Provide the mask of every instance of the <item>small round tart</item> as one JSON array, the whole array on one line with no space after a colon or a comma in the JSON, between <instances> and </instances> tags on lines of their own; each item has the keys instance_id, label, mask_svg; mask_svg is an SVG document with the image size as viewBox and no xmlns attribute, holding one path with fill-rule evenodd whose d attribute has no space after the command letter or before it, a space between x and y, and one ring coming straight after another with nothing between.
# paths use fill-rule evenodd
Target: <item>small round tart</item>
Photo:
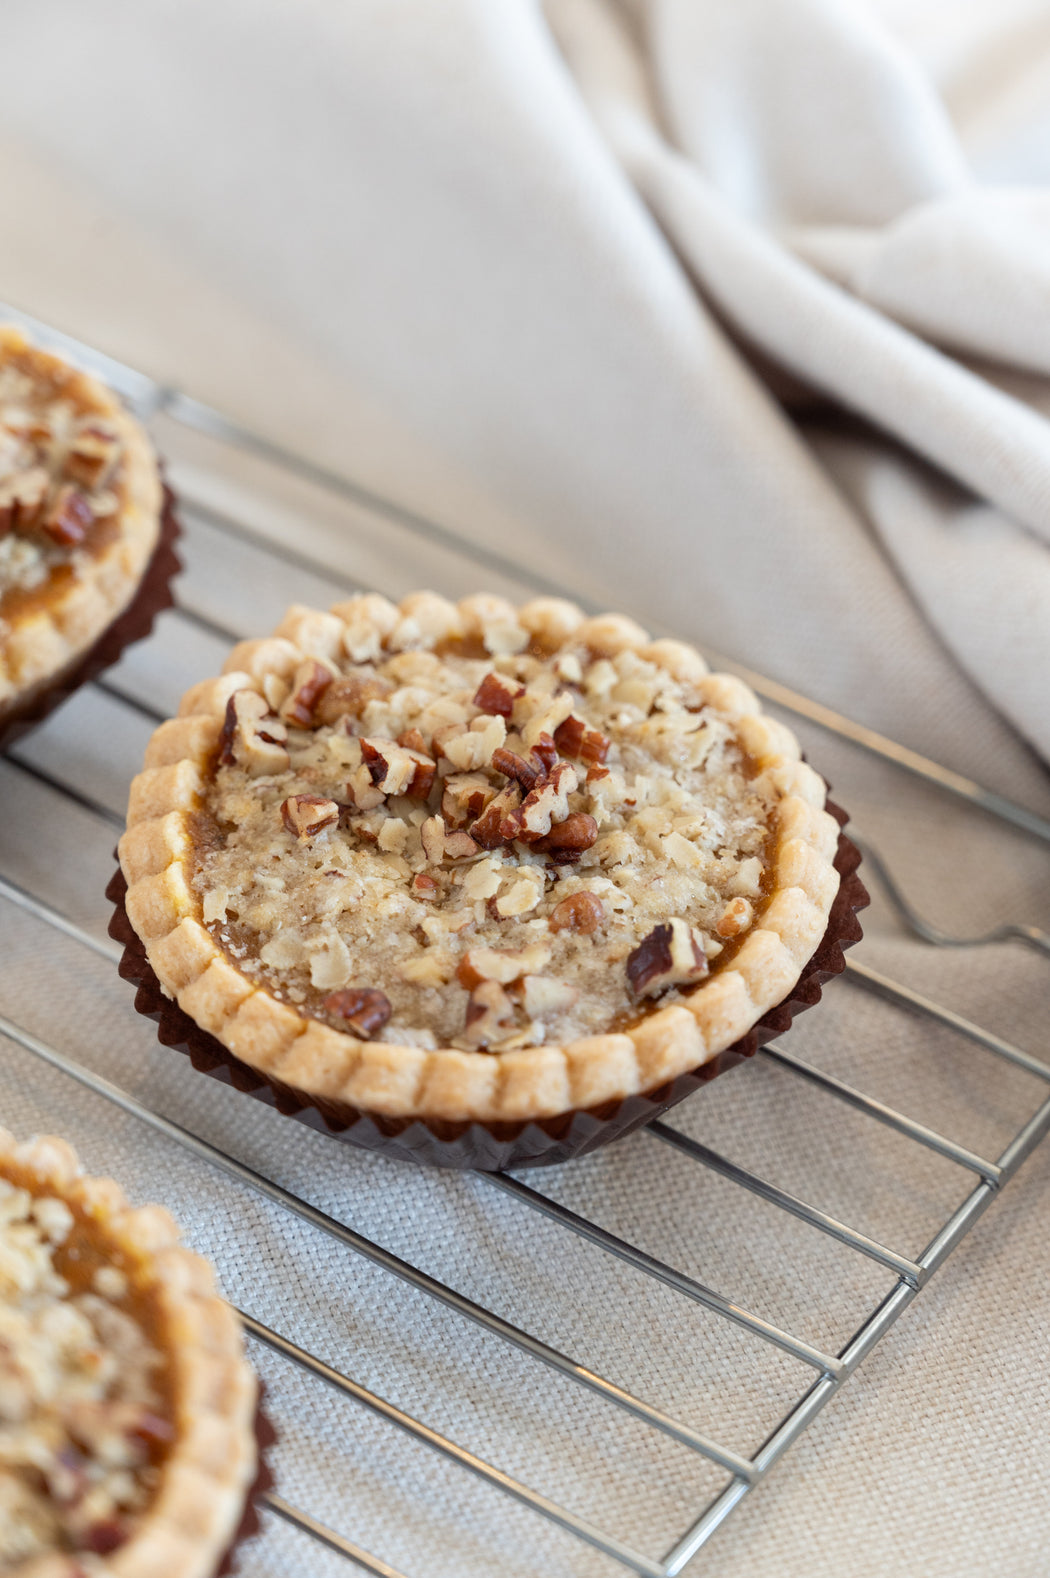
<instances>
[{"instance_id":1,"label":"small round tart","mask_svg":"<svg viewBox=\"0 0 1050 1578\"><path fill-rule=\"evenodd\" d=\"M244 1358L240 1328L233 1312L216 1294L209 1264L179 1245L176 1225L159 1206L131 1209L115 1182L81 1176L72 1148L52 1136L20 1144L0 1129L0 1571L11 1578L212 1578L234 1538L256 1469L256 1381Z\"/></svg>"},{"instance_id":2,"label":"small round tart","mask_svg":"<svg viewBox=\"0 0 1050 1578\"><path fill-rule=\"evenodd\" d=\"M126 911L162 987L196 1024L261 1074L297 1091L389 1118L503 1122L544 1118L654 1089L717 1056L788 996L824 934L838 886L836 820L824 810L825 787L783 725L761 716L756 696L734 677L710 674L694 648L649 636L620 615L586 619L575 605L543 598L518 609L491 595L453 603L421 592L396 605L370 594L321 612L294 606L271 638L239 644L221 677L195 686L149 743L145 771L134 780L119 858L128 884Z\"/></svg>"},{"instance_id":3,"label":"small round tart","mask_svg":"<svg viewBox=\"0 0 1050 1578\"><path fill-rule=\"evenodd\" d=\"M134 598L160 539L164 493L154 453L145 432L101 383L52 354L31 345L19 328L0 325L0 724L28 709L40 695L73 669Z\"/></svg>"}]
</instances>

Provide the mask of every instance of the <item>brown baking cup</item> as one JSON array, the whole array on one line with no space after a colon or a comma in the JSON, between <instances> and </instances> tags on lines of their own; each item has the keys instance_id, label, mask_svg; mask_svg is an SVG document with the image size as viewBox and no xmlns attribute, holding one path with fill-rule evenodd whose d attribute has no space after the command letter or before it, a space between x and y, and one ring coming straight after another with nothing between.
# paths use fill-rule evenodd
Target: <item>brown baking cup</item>
<instances>
[{"instance_id":1,"label":"brown baking cup","mask_svg":"<svg viewBox=\"0 0 1050 1578\"><path fill-rule=\"evenodd\" d=\"M307 1094L251 1068L205 1031L162 992L143 945L127 918L124 902L128 886L119 865L105 892L114 907L108 934L125 947L118 974L136 985L136 1011L157 1022L160 1043L188 1055L195 1068L326 1134L360 1148L421 1165L490 1171L556 1164L586 1154L646 1124L725 1071L753 1056L760 1044L786 1032L796 1015L819 1001L823 984L845 969L844 951L863 935L856 912L870 902L858 872L860 852L842 830L848 814L829 800L826 808L841 825L834 865L841 879L825 933L788 997L761 1017L749 1032L703 1065L653 1089L587 1109L574 1109L550 1118L502 1122L387 1117Z\"/></svg>"},{"instance_id":2,"label":"brown baking cup","mask_svg":"<svg viewBox=\"0 0 1050 1578\"><path fill-rule=\"evenodd\" d=\"M33 729L76 690L116 662L127 647L149 635L159 614L175 604L170 582L182 568L174 546L181 532L176 513L176 498L170 487L165 484L159 538L138 589L129 605L103 632L88 651L31 691L28 697L0 710L0 749L4 749Z\"/></svg>"},{"instance_id":3,"label":"brown baking cup","mask_svg":"<svg viewBox=\"0 0 1050 1578\"><path fill-rule=\"evenodd\" d=\"M277 1432L265 1409L265 1384L258 1380L258 1400L254 1422L254 1430L257 1447L257 1468L255 1477L247 1495L241 1520L213 1578L227 1578L238 1571L242 1547L259 1533L261 1528L260 1503L274 1486L274 1475L268 1461L269 1454L277 1439Z\"/></svg>"}]
</instances>

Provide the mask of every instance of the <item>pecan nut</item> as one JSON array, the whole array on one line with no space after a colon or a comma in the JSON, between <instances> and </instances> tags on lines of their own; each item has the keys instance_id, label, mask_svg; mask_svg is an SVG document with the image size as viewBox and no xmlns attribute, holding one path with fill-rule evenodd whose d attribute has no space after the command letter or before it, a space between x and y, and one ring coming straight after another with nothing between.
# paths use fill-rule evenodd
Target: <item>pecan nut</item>
<instances>
[{"instance_id":1,"label":"pecan nut","mask_svg":"<svg viewBox=\"0 0 1050 1578\"><path fill-rule=\"evenodd\" d=\"M632 991L637 997L654 996L673 985L694 984L708 974L708 961L699 936L683 919L675 918L655 927L628 956L626 963L627 978Z\"/></svg>"},{"instance_id":2,"label":"pecan nut","mask_svg":"<svg viewBox=\"0 0 1050 1578\"><path fill-rule=\"evenodd\" d=\"M35 467L0 481L0 534L10 530L28 530L36 524L48 491L49 481L46 469Z\"/></svg>"},{"instance_id":3,"label":"pecan nut","mask_svg":"<svg viewBox=\"0 0 1050 1578\"><path fill-rule=\"evenodd\" d=\"M287 723L302 729L308 729L314 726L316 707L323 694L333 682L331 671L313 659L309 659L297 668L292 683L292 690L281 706L280 713Z\"/></svg>"},{"instance_id":4,"label":"pecan nut","mask_svg":"<svg viewBox=\"0 0 1050 1578\"><path fill-rule=\"evenodd\" d=\"M529 843L545 837L551 832L552 824L565 821L569 814L568 797L578 786L578 776L575 768L568 763L558 762L551 770L549 779L528 794L515 818L518 830L512 835Z\"/></svg>"},{"instance_id":5,"label":"pecan nut","mask_svg":"<svg viewBox=\"0 0 1050 1578\"><path fill-rule=\"evenodd\" d=\"M90 503L83 493L70 484L61 488L46 514L42 526L43 532L60 547L75 547L83 543L95 518Z\"/></svg>"},{"instance_id":6,"label":"pecan nut","mask_svg":"<svg viewBox=\"0 0 1050 1578\"><path fill-rule=\"evenodd\" d=\"M422 823L420 833L423 851L429 864L440 865L445 855L446 833L445 824L441 816L432 816Z\"/></svg>"},{"instance_id":7,"label":"pecan nut","mask_svg":"<svg viewBox=\"0 0 1050 1578\"><path fill-rule=\"evenodd\" d=\"M500 984L494 980L483 980L472 992L467 1002L463 1038L472 1047L481 1048L498 1038L500 1030L514 1020L514 1010L510 1000Z\"/></svg>"},{"instance_id":8,"label":"pecan nut","mask_svg":"<svg viewBox=\"0 0 1050 1578\"><path fill-rule=\"evenodd\" d=\"M611 739L599 731L590 728L575 715L571 715L555 730L554 741L559 751L566 756L578 757L590 766L600 765L605 759L611 745Z\"/></svg>"},{"instance_id":9,"label":"pecan nut","mask_svg":"<svg viewBox=\"0 0 1050 1578\"><path fill-rule=\"evenodd\" d=\"M479 818L496 793L489 781L480 773L450 775L444 782L441 806L441 811L447 825L457 826L466 821L472 821Z\"/></svg>"},{"instance_id":10,"label":"pecan nut","mask_svg":"<svg viewBox=\"0 0 1050 1578\"><path fill-rule=\"evenodd\" d=\"M504 826L520 805L521 791L516 782L495 796L483 811L482 815L469 824L468 831L479 846L486 849L495 849L506 841Z\"/></svg>"},{"instance_id":11,"label":"pecan nut","mask_svg":"<svg viewBox=\"0 0 1050 1578\"><path fill-rule=\"evenodd\" d=\"M445 834L444 852L447 859L454 860L466 859L478 853L480 845L464 830L458 830Z\"/></svg>"},{"instance_id":12,"label":"pecan nut","mask_svg":"<svg viewBox=\"0 0 1050 1578\"><path fill-rule=\"evenodd\" d=\"M568 815L562 822L553 824L548 835L537 842L535 847L542 852L553 851L566 851L582 853L597 841L598 827L595 818L588 813L576 812Z\"/></svg>"},{"instance_id":13,"label":"pecan nut","mask_svg":"<svg viewBox=\"0 0 1050 1578\"><path fill-rule=\"evenodd\" d=\"M121 439L114 429L98 420L92 420L89 424L82 427L74 438L64 463L65 474L74 481L91 490L101 486L113 472L122 450Z\"/></svg>"},{"instance_id":14,"label":"pecan nut","mask_svg":"<svg viewBox=\"0 0 1050 1578\"><path fill-rule=\"evenodd\" d=\"M525 687L513 685L502 677L490 671L482 680L473 698L473 705L479 708L481 712L492 715L499 715L506 719L511 717L515 700L525 694Z\"/></svg>"},{"instance_id":15,"label":"pecan nut","mask_svg":"<svg viewBox=\"0 0 1050 1578\"><path fill-rule=\"evenodd\" d=\"M419 763L412 753L397 745L394 740L361 738L362 761L367 768L373 784L383 795L396 796L406 794L414 780Z\"/></svg>"},{"instance_id":16,"label":"pecan nut","mask_svg":"<svg viewBox=\"0 0 1050 1578\"><path fill-rule=\"evenodd\" d=\"M492 754L491 765L504 776L518 783L527 794L547 779L547 771L542 761L530 760L503 748L497 748Z\"/></svg>"},{"instance_id":17,"label":"pecan nut","mask_svg":"<svg viewBox=\"0 0 1050 1578\"><path fill-rule=\"evenodd\" d=\"M251 776L286 771L290 763L286 746L287 732L284 724L271 712L265 699L252 689L242 689L233 693L228 701L219 743L219 764L225 766L241 765Z\"/></svg>"},{"instance_id":18,"label":"pecan nut","mask_svg":"<svg viewBox=\"0 0 1050 1578\"><path fill-rule=\"evenodd\" d=\"M370 701L382 699L391 693L393 686L387 681L374 674L357 672L333 680L320 697L314 711L316 723L330 725L344 718L359 718Z\"/></svg>"},{"instance_id":19,"label":"pecan nut","mask_svg":"<svg viewBox=\"0 0 1050 1578\"><path fill-rule=\"evenodd\" d=\"M551 913L548 923L550 930L556 932L568 930L586 935L592 935L605 924L605 911L602 902L592 891L578 891L561 900Z\"/></svg>"},{"instance_id":20,"label":"pecan nut","mask_svg":"<svg viewBox=\"0 0 1050 1578\"><path fill-rule=\"evenodd\" d=\"M280 809L283 823L288 832L297 837L301 843L307 843L322 831L337 824L341 808L335 801L311 794L301 794L290 797L283 802Z\"/></svg>"},{"instance_id":21,"label":"pecan nut","mask_svg":"<svg viewBox=\"0 0 1050 1578\"><path fill-rule=\"evenodd\" d=\"M326 998L323 1005L325 1012L343 1022L348 1029L361 1039L369 1039L388 1022L392 1014L392 1005L383 992L373 988L343 988Z\"/></svg>"}]
</instances>

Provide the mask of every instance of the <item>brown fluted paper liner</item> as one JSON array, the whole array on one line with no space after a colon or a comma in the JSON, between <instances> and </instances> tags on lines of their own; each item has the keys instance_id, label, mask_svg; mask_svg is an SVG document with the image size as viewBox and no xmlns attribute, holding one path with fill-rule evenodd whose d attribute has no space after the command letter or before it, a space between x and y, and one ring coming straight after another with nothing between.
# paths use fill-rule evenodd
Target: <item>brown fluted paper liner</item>
<instances>
[{"instance_id":1,"label":"brown fluted paper liner","mask_svg":"<svg viewBox=\"0 0 1050 1578\"><path fill-rule=\"evenodd\" d=\"M159 539L138 589L130 604L103 632L86 654L48 680L43 686L34 688L28 699L0 712L0 750L8 747L40 723L78 688L115 663L127 647L148 636L158 615L175 602L170 583L181 568L174 546L180 532L176 511L176 499L171 489L165 484Z\"/></svg>"},{"instance_id":2,"label":"brown fluted paper liner","mask_svg":"<svg viewBox=\"0 0 1050 1578\"><path fill-rule=\"evenodd\" d=\"M238 1570L242 1546L254 1538L261 1530L260 1503L274 1485L274 1476L268 1462L268 1456L277 1439L277 1433L265 1409L265 1385L259 1381L259 1396L254 1423L254 1428L257 1446L257 1469L255 1478L249 1490L240 1523L215 1573L215 1578L228 1578Z\"/></svg>"},{"instance_id":3,"label":"brown fluted paper liner","mask_svg":"<svg viewBox=\"0 0 1050 1578\"><path fill-rule=\"evenodd\" d=\"M844 951L863 935L856 913L870 902L857 870L861 854L842 831L834 864L842 879L823 938L788 998L765 1014L747 1034L700 1067L653 1090L551 1118L504 1123L389 1118L304 1093L252 1069L201 1028L164 994L124 911L126 883L119 866L106 891L115 908L108 934L125 947L118 973L137 986L135 1009L158 1023L158 1036L164 1045L187 1054L195 1068L343 1142L417 1164L494 1171L559 1163L585 1154L627 1134L665 1112L713 1078L753 1055L760 1044L786 1032L795 1016L820 1000L822 985L845 969ZM829 801L828 809L844 827L848 815Z\"/></svg>"}]
</instances>

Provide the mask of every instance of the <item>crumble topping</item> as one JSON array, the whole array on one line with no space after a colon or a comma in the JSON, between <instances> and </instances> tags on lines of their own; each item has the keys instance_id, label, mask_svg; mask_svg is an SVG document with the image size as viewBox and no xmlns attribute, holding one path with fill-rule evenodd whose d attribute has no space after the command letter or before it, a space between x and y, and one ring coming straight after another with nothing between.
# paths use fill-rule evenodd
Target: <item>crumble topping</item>
<instances>
[{"instance_id":1,"label":"crumble topping","mask_svg":"<svg viewBox=\"0 0 1050 1578\"><path fill-rule=\"evenodd\" d=\"M153 1348L138 1318L128 1275L97 1252L61 1198L34 1194L0 1177L0 1571L30 1578L83 1578L109 1570L102 1557L124 1544L156 1491L160 1472L156 1462L173 1430L163 1415L162 1356Z\"/></svg>"},{"instance_id":2,"label":"crumble topping","mask_svg":"<svg viewBox=\"0 0 1050 1578\"><path fill-rule=\"evenodd\" d=\"M484 640L403 628L364 605L359 619L348 614L340 649L230 695L215 767L195 829L195 882L206 926L241 971L299 1010L361 1037L405 1045L494 1051L574 1040L631 1022L653 1001L672 1002L730 956L755 920L764 891L777 789L750 764L728 716L706 700L689 665L659 665L632 648L600 657L568 632L542 647L510 619L485 622Z\"/></svg>"},{"instance_id":3,"label":"crumble topping","mask_svg":"<svg viewBox=\"0 0 1050 1578\"><path fill-rule=\"evenodd\" d=\"M69 564L74 574L81 574L93 525L117 514L121 441L111 424L75 397L60 377L50 374L51 359L29 349L0 363L0 598L9 591L31 592L45 583L56 567Z\"/></svg>"}]
</instances>

